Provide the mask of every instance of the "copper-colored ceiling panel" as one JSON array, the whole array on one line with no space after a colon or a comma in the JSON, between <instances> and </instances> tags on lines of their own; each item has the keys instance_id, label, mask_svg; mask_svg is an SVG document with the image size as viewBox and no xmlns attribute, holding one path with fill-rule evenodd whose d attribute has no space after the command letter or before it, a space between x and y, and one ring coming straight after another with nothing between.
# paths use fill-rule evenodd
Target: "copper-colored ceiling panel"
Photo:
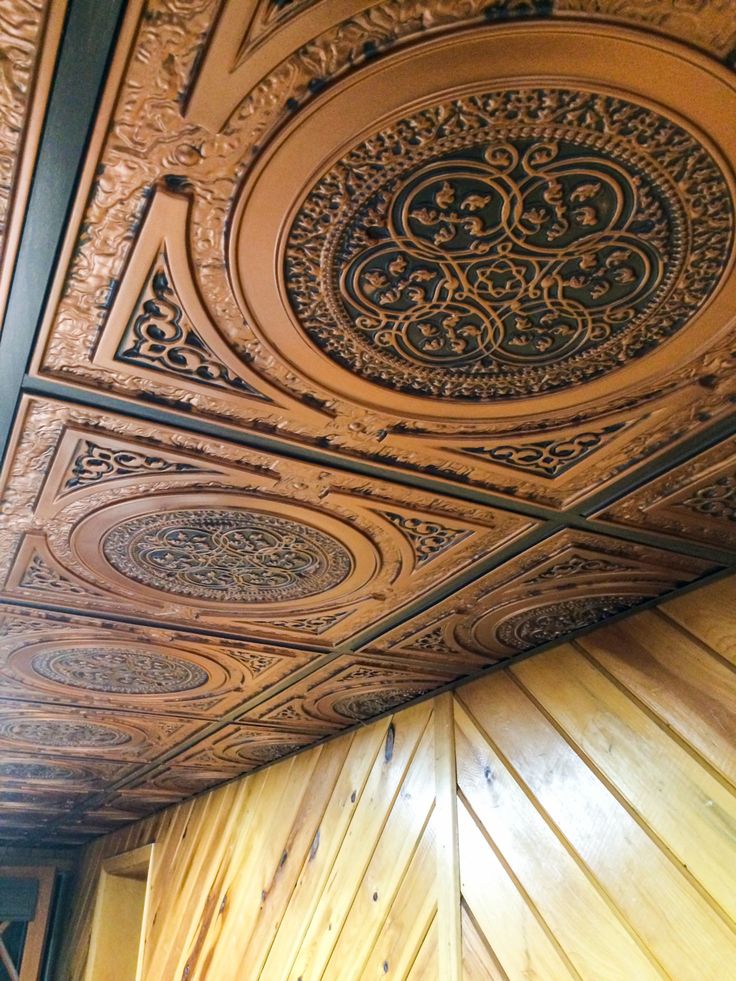
<instances>
[{"instance_id":1,"label":"copper-colored ceiling panel","mask_svg":"<svg viewBox=\"0 0 736 981\"><path fill-rule=\"evenodd\" d=\"M24 790L38 793L42 796L51 792L67 796L86 795L103 790L112 780L124 778L133 772L134 766L103 760L95 760L58 756L38 758L34 748L25 753L2 751L0 755L0 782L7 791Z\"/></svg>"},{"instance_id":2,"label":"copper-colored ceiling panel","mask_svg":"<svg viewBox=\"0 0 736 981\"><path fill-rule=\"evenodd\" d=\"M413 664L419 656L433 662L466 657L471 670L482 657L489 664L592 626L713 571L713 565L654 548L625 543L603 536L571 531L561 532L498 568L420 616L384 636L376 649L410 657Z\"/></svg>"},{"instance_id":3,"label":"copper-colored ceiling panel","mask_svg":"<svg viewBox=\"0 0 736 981\"><path fill-rule=\"evenodd\" d=\"M629 494L599 515L601 519L625 526L641 527L695 541L708 541L736 550L736 440L732 438L722 442Z\"/></svg>"},{"instance_id":4,"label":"copper-colored ceiling panel","mask_svg":"<svg viewBox=\"0 0 736 981\"><path fill-rule=\"evenodd\" d=\"M305 665L316 655L312 652L251 642L247 643L57 613L25 609L21 607L0 607L0 696L50 704L83 705L120 711L145 712L153 707L157 714L187 715L204 719L217 718Z\"/></svg>"},{"instance_id":5,"label":"copper-colored ceiling panel","mask_svg":"<svg viewBox=\"0 0 736 981\"><path fill-rule=\"evenodd\" d=\"M204 727L202 721L185 717L159 716L150 713L135 715L128 713L122 715L98 710L30 705L25 702L0 699L0 752L10 751L15 753L32 750L39 757L61 755L65 756L117 761L127 763L151 760Z\"/></svg>"},{"instance_id":6,"label":"copper-colored ceiling panel","mask_svg":"<svg viewBox=\"0 0 736 981\"><path fill-rule=\"evenodd\" d=\"M192 781L211 779L217 773L219 780L227 779L293 753L313 743L315 738L311 733L295 732L276 725L227 725L217 733L199 742L180 756L171 761L171 771L155 780L155 787L181 788L185 791L192 786Z\"/></svg>"},{"instance_id":7,"label":"copper-colored ceiling panel","mask_svg":"<svg viewBox=\"0 0 736 981\"><path fill-rule=\"evenodd\" d=\"M24 408L7 472L0 525L5 596L246 633L258 637L322 644L339 641L483 559L535 525L530 519L508 513L219 443L55 403L29 399Z\"/></svg>"},{"instance_id":8,"label":"copper-colored ceiling panel","mask_svg":"<svg viewBox=\"0 0 736 981\"><path fill-rule=\"evenodd\" d=\"M319 2L269 25L270 41L254 40L244 11L231 2L195 71L189 67L207 26L208 6L168 19L166 31L143 20L111 125L83 225L96 231L78 244L35 366L41 375L163 400L169 405L346 454L472 483L511 496L561 507L578 501L723 412L733 383L724 331L736 290L731 261L736 138L721 122L736 106L735 78L690 50L610 26L560 21L479 25L487 4L415 4L417 17L389 2L364 12ZM404 41L429 27L425 43L400 46L345 76L357 37ZM528 52L534 49L537 78L557 78L553 86L528 82ZM501 218L503 202L519 194L519 214ZM477 25L463 34L442 35L452 21ZM298 47L311 30L314 49Z\"/></svg>"},{"instance_id":9,"label":"copper-colored ceiling panel","mask_svg":"<svg viewBox=\"0 0 736 981\"><path fill-rule=\"evenodd\" d=\"M389 657L372 658L351 654L340 656L283 692L263 702L239 717L244 724L256 720L287 732L304 732L325 735L388 711L454 680L458 672L436 664L424 667Z\"/></svg>"}]
</instances>

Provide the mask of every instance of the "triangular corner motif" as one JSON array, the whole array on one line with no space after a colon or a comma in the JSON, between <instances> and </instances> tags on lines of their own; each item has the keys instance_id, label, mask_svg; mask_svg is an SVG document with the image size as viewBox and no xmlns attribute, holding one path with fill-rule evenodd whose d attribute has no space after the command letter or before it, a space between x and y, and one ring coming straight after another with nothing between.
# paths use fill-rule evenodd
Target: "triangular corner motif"
<instances>
[{"instance_id":1,"label":"triangular corner motif","mask_svg":"<svg viewBox=\"0 0 736 981\"><path fill-rule=\"evenodd\" d=\"M272 401L235 373L219 359L191 322L177 295L166 251L162 249L159 253L117 348L115 360L187 379L191 382L221 389L267 402Z\"/></svg>"}]
</instances>

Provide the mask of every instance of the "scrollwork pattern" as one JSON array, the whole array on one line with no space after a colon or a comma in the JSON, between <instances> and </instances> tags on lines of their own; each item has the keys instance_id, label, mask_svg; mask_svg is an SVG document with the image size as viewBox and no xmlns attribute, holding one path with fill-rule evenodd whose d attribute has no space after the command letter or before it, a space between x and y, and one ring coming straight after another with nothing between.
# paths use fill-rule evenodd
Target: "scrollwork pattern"
<instances>
[{"instance_id":1,"label":"scrollwork pattern","mask_svg":"<svg viewBox=\"0 0 736 981\"><path fill-rule=\"evenodd\" d=\"M733 474L724 474L711 483L697 489L691 495L680 501L675 502L674 506L695 512L706 517L723 520L730 522L736 522L736 480Z\"/></svg>"},{"instance_id":2,"label":"scrollwork pattern","mask_svg":"<svg viewBox=\"0 0 736 981\"><path fill-rule=\"evenodd\" d=\"M131 742L131 736L126 732L110 727L87 722L73 722L47 719L49 720L8 720L0 721L0 737L21 743L39 746L64 748L103 747L118 747Z\"/></svg>"},{"instance_id":3,"label":"scrollwork pattern","mask_svg":"<svg viewBox=\"0 0 736 981\"><path fill-rule=\"evenodd\" d=\"M725 178L707 149L675 123L645 107L605 94L531 88L486 92L425 109L358 144L315 185L291 226L284 273L293 311L310 339L334 360L368 380L415 396L490 401L537 395L589 381L647 352L684 326L715 289L728 260L733 228L733 207ZM325 229L323 215L333 216Z\"/></svg>"},{"instance_id":4,"label":"scrollwork pattern","mask_svg":"<svg viewBox=\"0 0 736 981\"><path fill-rule=\"evenodd\" d=\"M187 320L186 315L176 300L164 256L152 276L149 297L143 301L141 310L135 318L121 342L116 356L118 360L181 375L199 383L224 388L266 401L270 401L219 361Z\"/></svg>"},{"instance_id":5,"label":"scrollwork pattern","mask_svg":"<svg viewBox=\"0 0 736 981\"><path fill-rule=\"evenodd\" d=\"M625 427L625 423L611 424L598 430L590 429L568 437L524 442L511 442L488 447L464 447L463 452L485 458L494 463L521 471L526 471L548 479L552 479L561 476L588 457L603 445L616 433Z\"/></svg>"},{"instance_id":6,"label":"scrollwork pattern","mask_svg":"<svg viewBox=\"0 0 736 981\"><path fill-rule=\"evenodd\" d=\"M396 526L409 541L415 553L417 566L422 566L453 546L468 538L472 534L471 530L450 528L436 521L432 521L422 518L410 517L393 512L381 512L390 522Z\"/></svg>"},{"instance_id":7,"label":"scrollwork pattern","mask_svg":"<svg viewBox=\"0 0 736 981\"><path fill-rule=\"evenodd\" d=\"M496 629L496 636L503 645L515 650L526 650L586 628L640 604L650 597L642 595L612 595L575 598L548 604L515 614L502 621Z\"/></svg>"},{"instance_id":8,"label":"scrollwork pattern","mask_svg":"<svg viewBox=\"0 0 736 981\"><path fill-rule=\"evenodd\" d=\"M107 480L131 476L152 475L164 473L195 473L208 472L197 466L130 449L118 449L93 442L85 439L83 446L71 465L70 474L64 485L66 490L72 490L101 483Z\"/></svg>"},{"instance_id":9,"label":"scrollwork pattern","mask_svg":"<svg viewBox=\"0 0 736 981\"><path fill-rule=\"evenodd\" d=\"M41 555L34 553L31 558L20 582L21 587L31 589L78 596L87 596L87 590L66 578L54 569L50 568Z\"/></svg>"},{"instance_id":10,"label":"scrollwork pattern","mask_svg":"<svg viewBox=\"0 0 736 981\"><path fill-rule=\"evenodd\" d=\"M223 602L274 602L307 597L337 587L353 569L350 553L339 542L323 532L296 521L275 515L237 508L210 509L193 508L132 518L122 522L107 533L103 541L103 554L115 569L134 581L165 592L196 599Z\"/></svg>"},{"instance_id":11,"label":"scrollwork pattern","mask_svg":"<svg viewBox=\"0 0 736 981\"><path fill-rule=\"evenodd\" d=\"M169 655L165 656L141 647L114 647L98 648L67 647L37 654L31 660L31 669L44 679L59 684L92 691L116 694L143 695L160 695L188 691L205 685L209 677L206 671L194 663Z\"/></svg>"}]
</instances>

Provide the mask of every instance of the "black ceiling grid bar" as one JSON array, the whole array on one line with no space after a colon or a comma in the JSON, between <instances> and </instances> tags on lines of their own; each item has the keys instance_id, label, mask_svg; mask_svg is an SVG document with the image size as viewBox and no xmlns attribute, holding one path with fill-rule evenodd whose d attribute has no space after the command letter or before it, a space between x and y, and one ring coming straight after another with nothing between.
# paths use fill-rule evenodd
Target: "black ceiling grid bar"
<instances>
[{"instance_id":1,"label":"black ceiling grid bar","mask_svg":"<svg viewBox=\"0 0 736 981\"><path fill-rule=\"evenodd\" d=\"M324 644L271 639L264 639L264 637L221 630L214 627L203 627L196 624L174 622L167 620L150 619L102 611L70 607L45 601L35 602L26 598L5 597L0 597L0 611L5 607L21 607L25 609L56 613L89 619L104 620L131 626L148 627L169 631L179 631L206 638L212 638L238 642L246 645L250 643L266 643L286 649L311 650L318 654L326 649Z\"/></svg>"},{"instance_id":2,"label":"black ceiling grid bar","mask_svg":"<svg viewBox=\"0 0 736 981\"><path fill-rule=\"evenodd\" d=\"M70 0L42 133L0 341L0 461L6 452L25 375L44 310L70 210L75 197L78 180L125 6L125 0Z\"/></svg>"},{"instance_id":3,"label":"black ceiling grid bar","mask_svg":"<svg viewBox=\"0 0 736 981\"><path fill-rule=\"evenodd\" d=\"M607 487L587 498L578 505L569 509L571 513L587 516L599 511L647 483L661 476L700 454L706 450L736 434L736 412L732 412L700 432L695 436L686 438L670 449L665 451L648 462L644 462L630 474L617 479Z\"/></svg>"},{"instance_id":4,"label":"black ceiling grid bar","mask_svg":"<svg viewBox=\"0 0 736 981\"><path fill-rule=\"evenodd\" d=\"M219 440L231 442L256 451L268 453L380 480L386 481L499 508L543 520L558 520L562 511L507 497L483 490L400 468L393 470L388 464L360 460L328 449L243 430L237 423L219 423L145 402L138 403L108 394L50 380L27 376L23 385L24 393L113 413Z\"/></svg>"},{"instance_id":5,"label":"black ceiling grid bar","mask_svg":"<svg viewBox=\"0 0 736 981\"><path fill-rule=\"evenodd\" d=\"M173 759L205 738L242 718L243 713L252 710L289 687L294 679L285 679L225 715L219 720L149 763L143 764L138 770L108 785L105 790L90 796L62 817L53 820L46 830L51 830L59 824L67 824L77 816L82 817L90 807L100 807L114 794L139 782L165 771ZM385 711L369 720L360 721L337 732L320 738L288 755L295 756L348 734L393 714L401 709L426 701L478 679L508 668L529 658L593 632L604 625L597 623L553 639L535 647L486 666L417 697L402 705ZM632 609L626 610L607 619L604 626L624 620L632 615L657 606L662 601L714 582L730 574L731 570L720 569L663 596L653 597ZM321 669L337 657L336 653L325 657L317 664L306 666L298 674L300 680ZM216 785L217 789L243 777L242 773ZM272 764L267 763L248 771L248 777ZM188 800L208 792L215 788L208 788ZM156 810L163 810L172 805L167 804ZM145 817L156 814L155 810Z\"/></svg>"},{"instance_id":6,"label":"black ceiling grid bar","mask_svg":"<svg viewBox=\"0 0 736 981\"><path fill-rule=\"evenodd\" d=\"M681 553L722 563L736 563L736 554L708 545L703 545L635 527L627 528L598 522L579 509L556 509L509 497L399 468L393 470L379 463L357 460L329 451L245 431L234 425L221 424L144 403L140 404L104 393L27 376L23 386L26 393L129 417L240 445L258 451L300 460L318 465L464 500L550 523L558 529L568 527L583 531L596 532L653 547L664 547ZM708 441L708 446L736 432L736 413L714 425L706 434L663 454L654 462L642 465L638 481L644 483L661 472L700 452ZM623 478L614 485L616 497L635 486L634 482L622 490ZM596 509L603 507L596 496L593 500ZM609 488L604 493L613 497L614 492ZM585 511L590 510L586 501Z\"/></svg>"}]
</instances>

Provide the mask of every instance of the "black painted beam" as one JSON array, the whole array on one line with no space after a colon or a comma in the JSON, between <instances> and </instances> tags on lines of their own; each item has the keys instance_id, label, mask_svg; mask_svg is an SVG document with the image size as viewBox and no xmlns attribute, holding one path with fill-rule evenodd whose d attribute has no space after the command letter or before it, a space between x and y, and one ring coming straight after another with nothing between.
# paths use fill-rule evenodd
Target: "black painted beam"
<instances>
[{"instance_id":1,"label":"black painted beam","mask_svg":"<svg viewBox=\"0 0 736 981\"><path fill-rule=\"evenodd\" d=\"M0 337L0 458L4 456L15 417L25 375L42 317L92 129L126 0L70 0L42 134L4 321Z\"/></svg>"}]
</instances>

